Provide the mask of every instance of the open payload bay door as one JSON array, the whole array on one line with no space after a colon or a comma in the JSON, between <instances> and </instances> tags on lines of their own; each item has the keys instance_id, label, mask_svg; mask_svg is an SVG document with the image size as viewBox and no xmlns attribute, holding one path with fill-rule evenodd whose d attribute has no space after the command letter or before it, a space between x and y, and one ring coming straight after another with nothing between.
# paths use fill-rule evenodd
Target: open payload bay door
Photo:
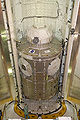
<instances>
[{"instance_id":1,"label":"open payload bay door","mask_svg":"<svg viewBox=\"0 0 80 120\"><path fill-rule=\"evenodd\" d=\"M79 25L80 17L80 8L79 6L79 10L78 14L76 28L75 26L74 39L72 45L71 57L70 60L68 72L67 82L66 87L67 85L67 96L68 100L72 101L72 102L80 105L80 35L79 37L80 29L80 23ZM66 72L66 68L65 66L65 70ZM67 64L67 61L66 62Z\"/></svg>"}]
</instances>

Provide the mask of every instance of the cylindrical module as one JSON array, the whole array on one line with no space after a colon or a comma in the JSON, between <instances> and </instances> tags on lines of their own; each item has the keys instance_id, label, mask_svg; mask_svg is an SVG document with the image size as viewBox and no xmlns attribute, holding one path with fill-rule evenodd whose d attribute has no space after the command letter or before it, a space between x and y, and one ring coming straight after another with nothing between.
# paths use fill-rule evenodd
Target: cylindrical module
<instances>
[{"instance_id":1,"label":"cylindrical module","mask_svg":"<svg viewBox=\"0 0 80 120\"><path fill-rule=\"evenodd\" d=\"M26 99L30 99L43 100L48 99L54 96L58 91L58 84L59 74L60 60L61 48L61 44L57 39L52 36L52 33L47 30L47 28L39 28L39 29L32 27L27 34L27 39L23 39L23 41L22 42L18 44L18 48L19 60L19 65L22 81L21 80L22 88L22 94ZM43 36L44 35L46 36Z\"/></svg>"}]
</instances>

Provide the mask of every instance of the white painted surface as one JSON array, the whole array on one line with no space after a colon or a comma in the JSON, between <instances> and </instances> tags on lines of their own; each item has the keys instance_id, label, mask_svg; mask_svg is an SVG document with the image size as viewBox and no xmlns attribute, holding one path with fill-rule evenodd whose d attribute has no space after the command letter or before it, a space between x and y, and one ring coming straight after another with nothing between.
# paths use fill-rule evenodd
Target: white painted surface
<instances>
[{"instance_id":1,"label":"white painted surface","mask_svg":"<svg viewBox=\"0 0 80 120\"><path fill-rule=\"evenodd\" d=\"M10 120L22 120L20 119L7 119Z\"/></svg>"},{"instance_id":2,"label":"white painted surface","mask_svg":"<svg viewBox=\"0 0 80 120\"><path fill-rule=\"evenodd\" d=\"M46 27L41 28L37 28L33 27L31 29L27 30L27 38L32 44L33 42L34 37L38 37L39 41L38 44L44 44L49 43L52 39L52 32L47 29Z\"/></svg>"},{"instance_id":3,"label":"white painted surface","mask_svg":"<svg viewBox=\"0 0 80 120\"><path fill-rule=\"evenodd\" d=\"M68 48L67 53L66 62L64 74L64 83L63 88L65 100L67 98L69 86L69 82L67 76L68 78L68 71L71 57L72 48L74 37L74 35L70 35L69 38L68 46L67 50ZM75 2L73 12L72 20L71 27L75 29L77 20L78 13L80 0L75 0Z\"/></svg>"},{"instance_id":4,"label":"white painted surface","mask_svg":"<svg viewBox=\"0 0 80 120\"><path fill-rule=\"evenodd\" d=\"M27 76L31 76L32 74L32 70L31 66L24 58L20 58L19 61L19 66L21 70L23 73L24 74ZM24 65L26 70L25 71L22 67L22 65Z\"/></svg>"},{"instance_id":5,"label":"white painted surface","mask_svg":"<svg viewBox=\"0 0 80 120\"><path fill-rule=\"evenodd\" d=\"M71 120L71 117L59 117L59 120Z\"/></svg>"},{"instance_id":6,"label":"white painted surface","mask_svg":"<svg viewBox=\"0 0 80 120\"><path fill-rule=\"evenodd\" d=\"M52 30L54 35L60 40L63 38L64 38L65 34L66 19L67 15L67 9L69 2L69 0L11 0L12 4L13 14L15 31L18 38L19 39L21 39L21 33L25 38L27 31L27 29L32 27L33 26L38 27L36 28L44 27L45 25L50 29ZM39 18L33 17L35 18L28 18L28 19L25 17L29 17L31 16L42 16L52 17L54 18L49 18L43 17L44 18ZM58 11L59 13L59 18L58 15Z\"/></svg>"},{"instance_id":7,"label":"white painted surface","mask_svg":"<svg viewBox=\"0 0 80 120\"><path fill-rule=\"evenodd\" d=\"M48 75L53 75L59 70L60 64L60 59L58 58L54 60L53 60L49 66L48 69Z\"/></svg>"},{"instance_id":8,"label":"white painted surface","mask_svg":"<svg viewBox=\"0 0 80 120\"><path fill-rule=\"evenodd\" d=\"M12 1L8 0L6 2L6 8L7 14L9 25L10 34L12 47L14 59L15 69L16 67L15 72L16 70L16 77L18 86L19 96L21 101L22 96L21 91L21 86L20 79L21 81L20 76L18 64L18 58L16 46L16 41L13 41L16 39L14 27L13 20L12 11L11 6L11 2Z\"/></svg>"}]
</instances>

